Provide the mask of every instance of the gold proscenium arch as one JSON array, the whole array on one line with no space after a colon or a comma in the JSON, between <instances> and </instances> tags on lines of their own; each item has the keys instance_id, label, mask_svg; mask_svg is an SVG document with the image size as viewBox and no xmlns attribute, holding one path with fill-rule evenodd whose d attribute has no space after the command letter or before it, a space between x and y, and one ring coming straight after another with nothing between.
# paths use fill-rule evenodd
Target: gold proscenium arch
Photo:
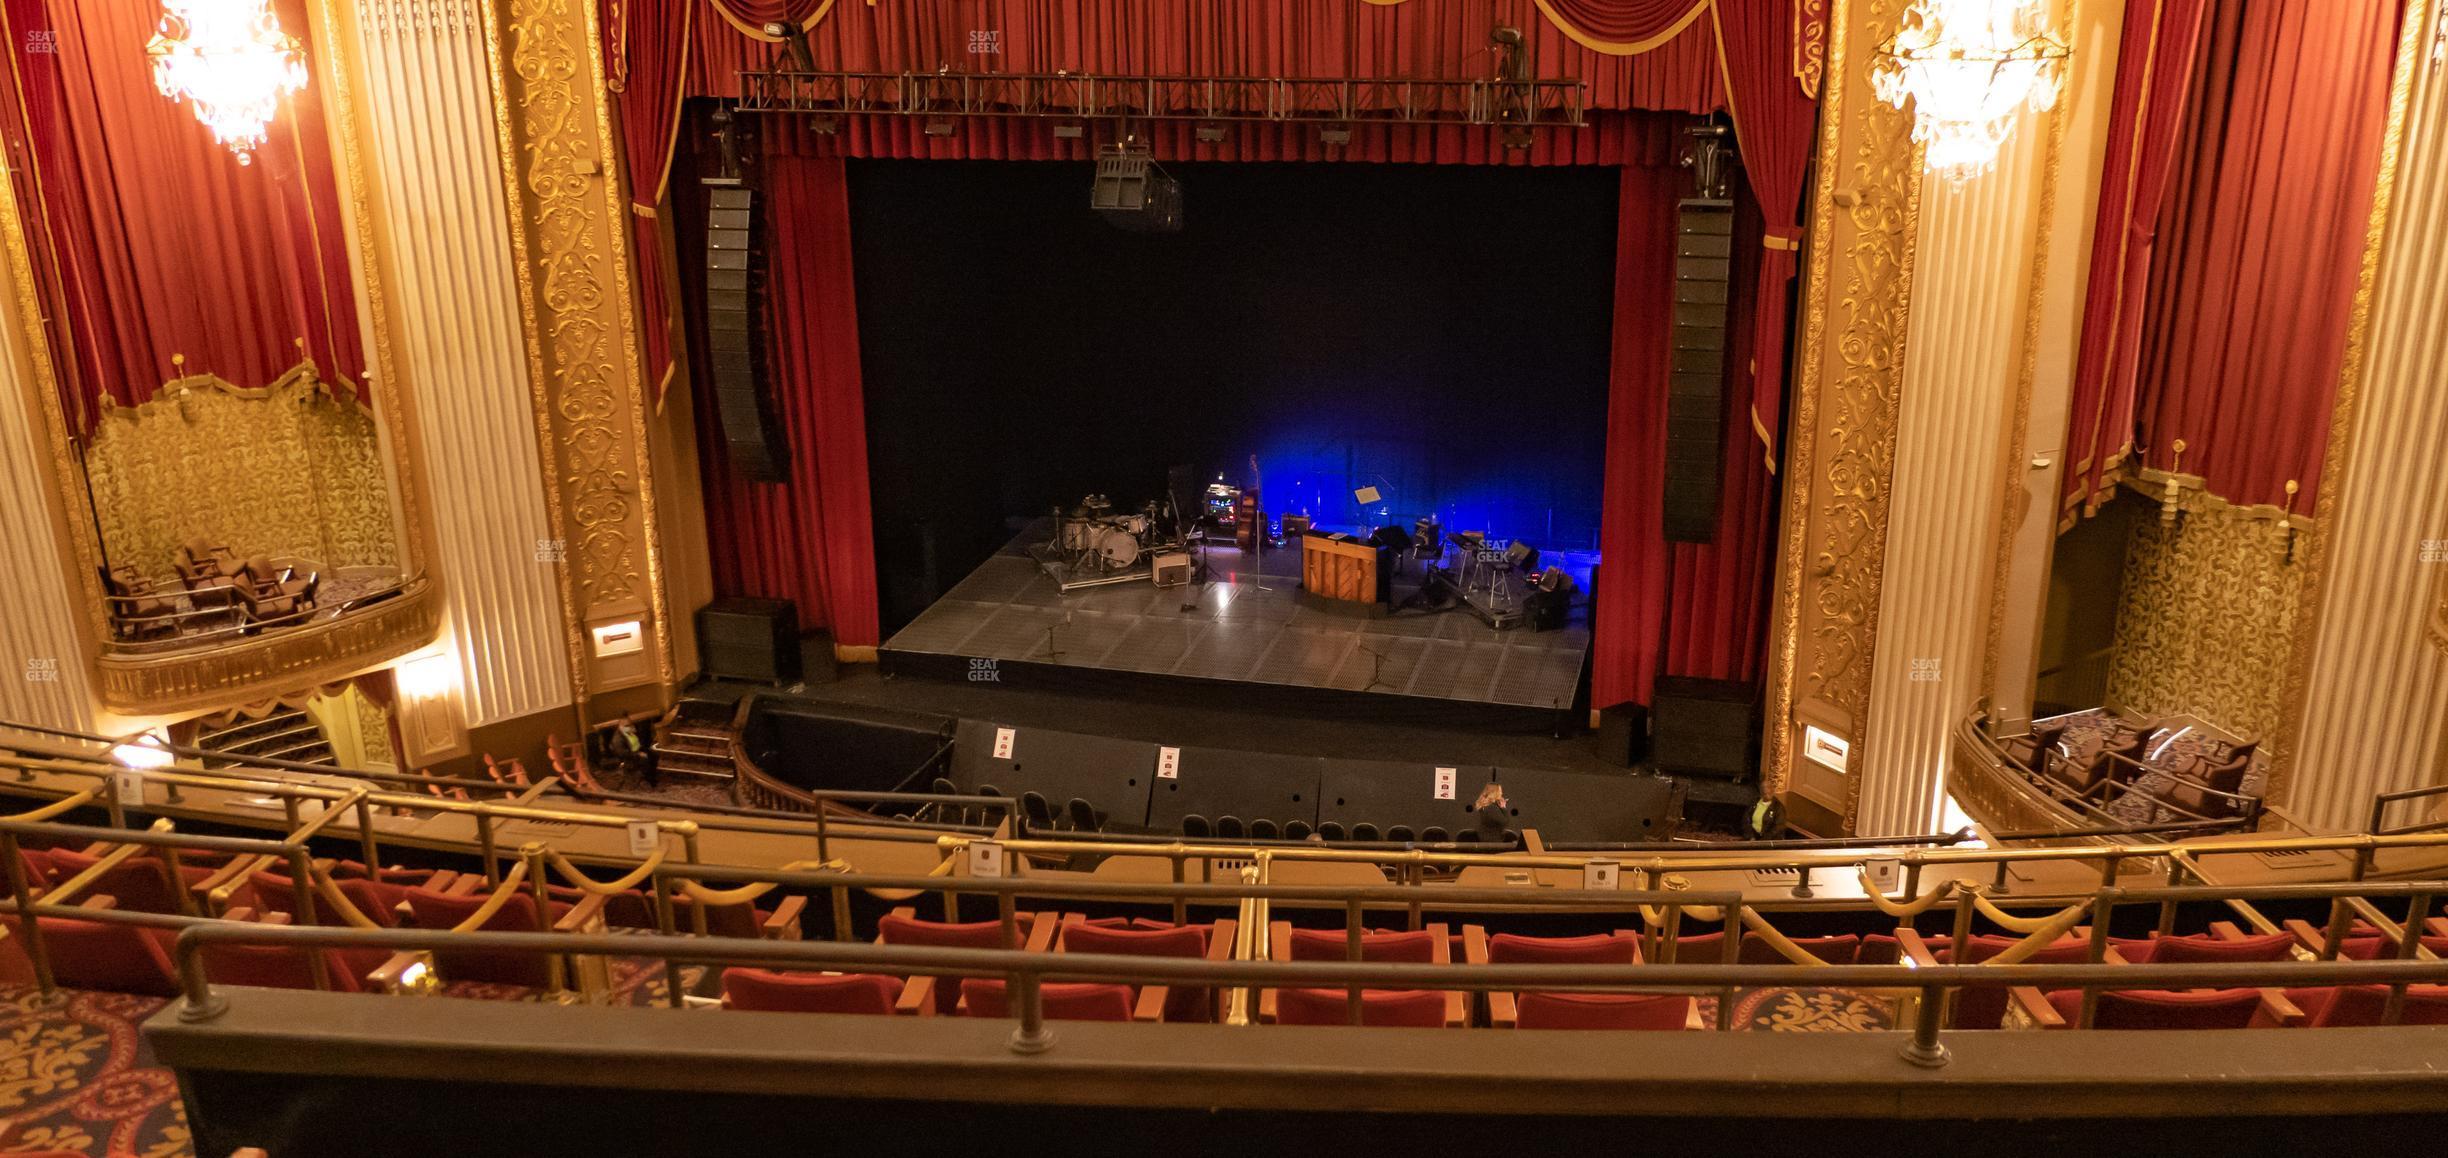
<instances>
[{"instance_id":1,"label":"gold proscenium arch","mask_svg":"<svg viewBox=\"0 0 2448 1158\"><path fill-rule=\"evenodd\" d=\"M45 434L64 517L56 523L71 590L87 610L78 624L79 646L103 709L132 716L173 714L329 681L381 665L432 643L439 629L440 594L431 580L414 583L399 596L340 618L191 651L140 655L103 654L111 629L98 571L103 561L77 451L59 400L60 352L50 349L38 321L43 314L27 236L27 211L8 184L0 181L0 239L16 293L10 318L24 355L20 376ZM426 572L434 556L430 506L418 470L422 437L405 395L416 386L394 351L390 281L377 241L388 227L372 207L353 79L352 41L339 26L333 0L321 0L309 14L315 78L322 85L368 365L405 574Z\"/></svg>"}]
</instances>

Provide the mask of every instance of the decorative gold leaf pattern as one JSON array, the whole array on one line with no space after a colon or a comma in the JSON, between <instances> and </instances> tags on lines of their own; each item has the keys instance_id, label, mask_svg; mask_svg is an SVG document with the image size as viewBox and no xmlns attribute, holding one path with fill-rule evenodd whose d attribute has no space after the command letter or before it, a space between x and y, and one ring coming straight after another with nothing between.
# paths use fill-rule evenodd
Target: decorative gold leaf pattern
<instances>
[{"instance_id":1,"label":"decorative gold leaf pattern","mask_svg":"<svg viewBox=\"0 0 2448 1158\"><path fill-rule=\"evenodd\" d=\"M2295 636L2293 628L2305 566L2299 541L2296 561L2289 562L2286 525L2233 507L2197 489L2185 488L2180 499L2181 522L2169 523L2147 514L2137 517L2130 533L2109 678L2109 700L2133 715L2191 714L2243 737L2275 742L2285 713L2285 684Z\"/></svg>"}]
</instances>

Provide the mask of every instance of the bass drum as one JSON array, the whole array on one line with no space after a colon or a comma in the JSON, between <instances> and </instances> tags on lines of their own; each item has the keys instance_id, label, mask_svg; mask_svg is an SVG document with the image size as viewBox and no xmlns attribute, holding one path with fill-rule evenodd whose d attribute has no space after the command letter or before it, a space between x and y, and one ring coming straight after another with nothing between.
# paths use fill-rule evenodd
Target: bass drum
<instances>
[{"instance_id":1,"label":"bass drum","mask_svg":"<svg viewBox=\"0 0 2448 1158\"><path fill-rule=\"evenodd\" d=\"M1116 572L1126 570L1137 562L1141 553L1140 544L1134 536L1122 528L1111 526L1102 526L1095 529L1090 547L1106 570Z\"/></svg>"}]
</instances>

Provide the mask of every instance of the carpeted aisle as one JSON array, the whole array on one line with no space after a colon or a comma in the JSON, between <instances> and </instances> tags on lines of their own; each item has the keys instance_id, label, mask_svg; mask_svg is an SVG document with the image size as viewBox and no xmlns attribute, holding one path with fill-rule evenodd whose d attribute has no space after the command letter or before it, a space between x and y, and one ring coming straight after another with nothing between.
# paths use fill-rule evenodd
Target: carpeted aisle
<instances>
[{"instance_id":1,"label":"carpeted aisle","mask_svg":"<svg viewBox=\"0 0 2448 1158\"><path fill-rule=\"evenodd\" d=\"M173 1074L156 1065L140 1034L140 1023L167 1003L163 998L71 991L60 1008L43 1009L35 989L0 987L0 1153L59 1149L97 1155L184 1158L192 1153L191 1138Z\"/></svg>"}]
</instances>

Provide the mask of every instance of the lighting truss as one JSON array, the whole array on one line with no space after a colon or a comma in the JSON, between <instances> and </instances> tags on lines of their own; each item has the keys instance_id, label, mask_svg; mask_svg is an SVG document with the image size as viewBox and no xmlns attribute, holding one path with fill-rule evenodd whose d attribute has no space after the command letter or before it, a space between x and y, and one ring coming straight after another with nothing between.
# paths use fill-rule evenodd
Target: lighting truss
<instances>
[{"instance_id":1,"label":"lighting truss","mask_svg":"<svg viewBox=\"0 0 2448 1158\"><path fill-rule=\"evenodd\" d=\"M943 117L993 117L1159 121L1496 125L1527 127L1578 127L1586 123L1582 84L1576 80L1498 80L1206 78L1049 74L897 73L742 70L740 112Z\"/></svg>"}]
</instances>

